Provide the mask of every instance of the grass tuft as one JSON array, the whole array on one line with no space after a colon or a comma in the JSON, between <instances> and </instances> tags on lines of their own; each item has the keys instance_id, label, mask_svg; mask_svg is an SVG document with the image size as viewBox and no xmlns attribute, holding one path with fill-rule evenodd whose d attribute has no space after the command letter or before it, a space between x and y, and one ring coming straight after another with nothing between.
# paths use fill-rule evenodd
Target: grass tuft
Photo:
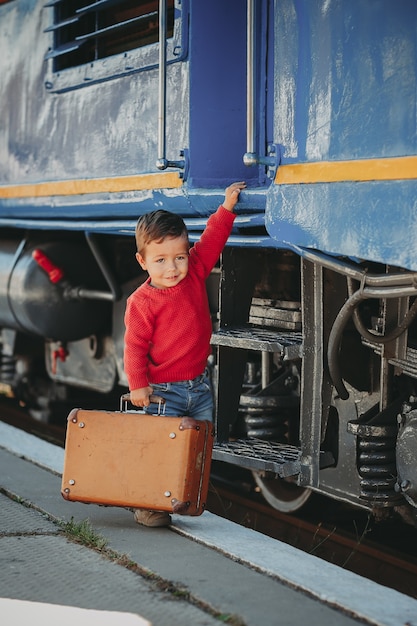
<instances>
[{"instance_id":1,"label":"grass tuft","mask_svg":"<svg viewBox=\"0 0 417 626\"><path fill-rule=\"evenodd\" d=\"M63 530L67 537L76 542L88 547L101 551L107 546L107 540L103 537L94 531L88 519L80 522L75 522L73 517L70 521L62 524Z\"/></svg>"}]
</instances>

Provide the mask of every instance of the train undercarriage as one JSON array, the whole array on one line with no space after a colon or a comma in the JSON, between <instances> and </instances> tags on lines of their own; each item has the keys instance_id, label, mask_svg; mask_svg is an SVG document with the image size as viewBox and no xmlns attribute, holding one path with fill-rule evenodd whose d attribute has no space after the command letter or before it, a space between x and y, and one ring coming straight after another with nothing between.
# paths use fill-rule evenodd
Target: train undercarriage
<instances>
[{"instance_id":1,"label":"train undercarriage","mask_svg":"<svg viewBox=\"0 0 417 626\"><path fill-rule=\"evenodd\" d=\"M316 492L362 507L381 517L396 513L415 525L417 501L417 336L415 318L415 274L390 267L327 256L317 252L227 246L207 285L213 321L213 354L210 361L216 408L216 442L213 459L249 470L264 497L275 508L289 513L299 509ZM147 275L138 275L132 239L104 236L23 234L19 239L16 232L0 246L0 343L1 349L0 390L20 401L35 418L46 421L63 417L74 402L92 403L98 408L113 408L108 404L126 390L127 383L123 368L123 317L126 298Z\"/></svg>"}]
</instances>

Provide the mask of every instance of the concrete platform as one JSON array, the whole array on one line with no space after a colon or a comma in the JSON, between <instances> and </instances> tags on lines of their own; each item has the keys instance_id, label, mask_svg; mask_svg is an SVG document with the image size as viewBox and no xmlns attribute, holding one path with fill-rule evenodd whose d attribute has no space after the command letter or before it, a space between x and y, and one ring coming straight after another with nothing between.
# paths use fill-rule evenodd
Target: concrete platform
<instances>
[{"instance_id":1,"label":"concrete platform","mask_svg":"<svg viewBox=\"0 0 417 626\"><path fill-rule=\"evenodd\" d=\"M139 617L155 626L165 626L224 623L253 626L293 626L301 624L347 626L363 622L384 626L417 625L417 601L367 580L279 542L207 513L198 518L174 517L174 525L168 529L150 529L134 524L132 512L122 509L66 502L60 494L63 451L30 436L0 423L0 477L0 584L0 598L34 602L44 613L40 625L63 623L61 618L50 618L50 606L75 607L89 611L113 611L114 623L123 626L122 618ZM137 564L144 577L122 566L91 549L69 542L53 520L88 520L96 532L106 538L109 548ZM2 623L18 624L18 609L5 623L1 606ZM94 613L86 613L86 617L93 625ZM13 610L13 604L8 603L8 610ZM155 584L153 576L162 584Z\"/></svg>"}]
</instances>

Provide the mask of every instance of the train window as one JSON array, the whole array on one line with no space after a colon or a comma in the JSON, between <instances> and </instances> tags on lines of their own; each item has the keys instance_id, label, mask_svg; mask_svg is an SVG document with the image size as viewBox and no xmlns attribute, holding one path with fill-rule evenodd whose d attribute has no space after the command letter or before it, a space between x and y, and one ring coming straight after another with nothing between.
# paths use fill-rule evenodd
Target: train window
<instances>
[{"instance_id":1,"label":"train window","mask_svg":"<svg viewBox=\"0 0 417 626\"><path fill-rule=\"evenodd\" d=\"M158 64L159 16L159 0L50 0L44 5L51 10L51 23L45 30L51 37L51 46L45 57L48 63L48 77L45 86L52 91L62 91L153 67ZM184 9L182 0L167 0L167 58L168 62L182 58L185 52L181 15Z\"/></svg>"}]
</instances>

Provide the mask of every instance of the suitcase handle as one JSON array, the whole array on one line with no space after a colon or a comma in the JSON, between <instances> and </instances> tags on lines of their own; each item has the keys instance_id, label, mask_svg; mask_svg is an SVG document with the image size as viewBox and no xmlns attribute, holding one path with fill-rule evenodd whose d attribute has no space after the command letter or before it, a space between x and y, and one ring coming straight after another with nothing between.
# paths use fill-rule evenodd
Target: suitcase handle
<instances>
[{"instance_id":1,"label":"suitcase handle","mask_svg":"<svg viewBox=\"0 0 417 626\"><path fill-rule=\"evenodd\" d=\"M164 406L163 413L165 412L165 400L163 397L153 394L152 393L149 397L150 402L153 403L157 403L159 406L158 411L158 415L162 414L161 413L161 406ZM120 401L120 411L123 412L123 403L125 403L124 406L126 411L126 404L131 401L130 400L130 393L126 393L121 396Z\"/></svg>"}]
</instances>

